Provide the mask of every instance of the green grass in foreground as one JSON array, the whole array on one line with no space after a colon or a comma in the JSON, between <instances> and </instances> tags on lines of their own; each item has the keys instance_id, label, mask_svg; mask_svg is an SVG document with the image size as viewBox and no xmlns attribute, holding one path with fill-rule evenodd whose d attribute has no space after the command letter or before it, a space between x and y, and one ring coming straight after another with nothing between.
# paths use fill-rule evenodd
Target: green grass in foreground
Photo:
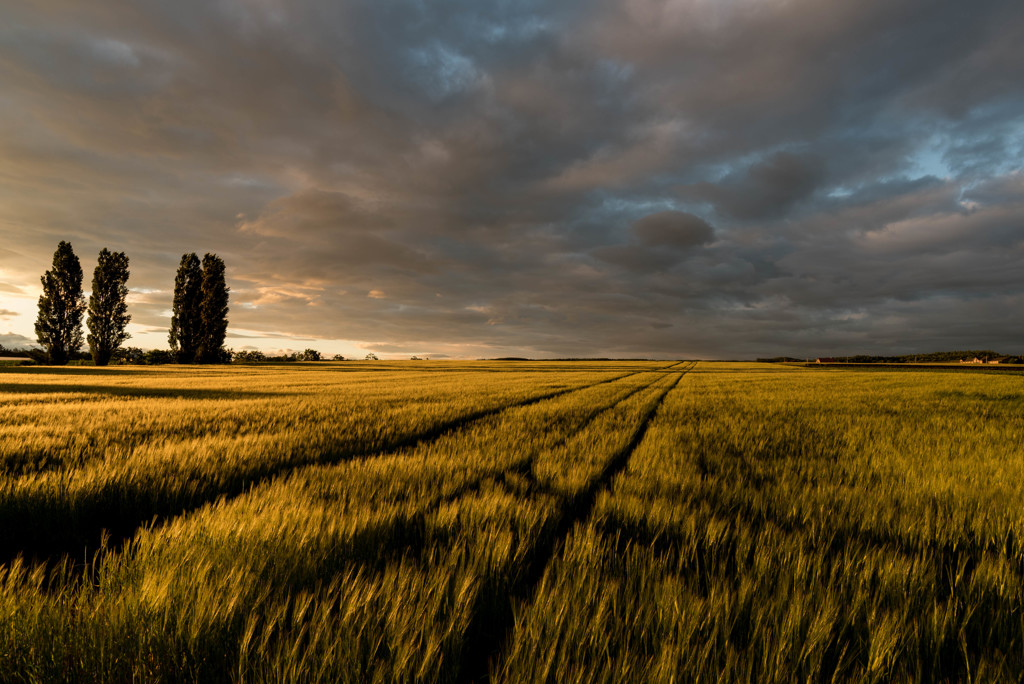
<instances>
[{"instance_id":1,"label":"green grass in foreground","mask_svg":"<svg viewBox=\"0 0 1024 684\"><path fill-rule=\"evenodd\" d=\"M183 499L182 509L138 530L126 545L99 550L88 568L43 569L15 560L0 571L0 679L11 681L456 681L487 677L504 681L1019 681L1024 675L1024 559L1019 544L1024 514L1020 375L826 370L746 364L673 365L668 363L573 363L379 364L369 371L338 363L298 368L159 369L138 374L0 369L0 461L5 467L0 511L58 510L41 516L44 525L76 526L80 500L100 501L88 527L123 509L137 520L139 501Z\"/></svg>"}]
</instances>

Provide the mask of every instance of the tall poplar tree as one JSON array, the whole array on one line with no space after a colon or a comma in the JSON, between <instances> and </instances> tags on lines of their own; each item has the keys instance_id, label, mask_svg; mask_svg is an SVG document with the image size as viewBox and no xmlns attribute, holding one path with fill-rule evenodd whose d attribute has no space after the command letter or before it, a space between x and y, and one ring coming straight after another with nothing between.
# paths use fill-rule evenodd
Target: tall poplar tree
<instances>
[{"instance_id":1,"label":"tall poplar tree","mask_svg":"<svg viewBox=\"0 0 1024 684\"><path fill-rule=\"evenodd\" d=\"M83 274L78 257L74 254L71 244L62 240L54 254L52 266L41 278L43 292L38 301L38 315L35 327L38 342L46 350L49 363L56 365L65 365L72 354L78 351L82 345L82 317L86 307L82 291L82 280Z\"/></svg>"},{"instance_id":2,"label":"tall poplar tree","mask_svg":"<svg viewBox=\"0 0 1024 684\"><path fill-rule=\"evenodd\" d=\"M201 335L198 350L197 360L201 363L217 363L224 360L224 341L226 337L229 289L226 284L224 262L217 255L206 253L202 263L201 313Z\"/></svg>"},{"instance_id":3,"label":"tall poplar tree","mask_svg":"<svg viewBox=\"0 0 1024 684\"><path fill-rule=\"evenodd\" d=\"M105 248L100 252L92 283L92 293L89 300L88 323L89 332L87 339L95 365L106 366L109 362L112 355L130 335L126 331L126 327L131 318L127 313L126 299L128 292L126 284L129 276L128 257L122 252L111 252Z\"/></svg>"},{"instance_id":4,"label":"tall poplar tree","mask_svg":"<svg viewBox=\"0 0 1024 684\"><path fill-rule=\"evenodd\" d=\"M169 343L179 363L195 363L202 331L201 303L203 276L199 259L195 253L188 253L182 256L175 281L171 326L169 333Z\"/></svg>"}]
</instances>

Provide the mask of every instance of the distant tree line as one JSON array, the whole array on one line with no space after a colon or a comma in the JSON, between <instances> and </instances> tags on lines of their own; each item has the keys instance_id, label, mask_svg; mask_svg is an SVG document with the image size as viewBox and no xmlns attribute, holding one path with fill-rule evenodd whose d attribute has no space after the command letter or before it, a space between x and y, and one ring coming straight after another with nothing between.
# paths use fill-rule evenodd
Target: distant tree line
<instances>
[{"instance_id":1,"label":"distant tree line","mask_svg":"<svg viewBox=\"0 0 1024 684\"><path fill-rule=\"evenodd\" d=\"M269 355L261 351L255 350L245 350L236 352L232 352L234 362L247 363L278 362L305 362L326 360L321 353L313 349L307 349L301 352L295 352L278 355ZM332 356L331 360L336 361L342 361L346 360L344 356L340 354L336 354Z\"/></svg>"},{"instance_id":2,"label":"distant tree line","mask_svg":"<svg viewBox=\"0 0 1024 684\"><path fill-rule=\"evenodd\" d=\"M944 351L919 354L911 354L890 356L874 355L858 355L834 357L834 361L849 363L883 363L894 364L905 363L909 364L920 363L950 363L957 362L963 359L1005 359L1005 363L1021 363L1020 358L1001 354L991 350L962 350L958 351ZM814 359L802 359L786 356L766 358L757 358L758 362L802 362Z\"/></svg>"},{"instance_id":3,"label":"distant tree line","mask_svg":"<svg viewBox=\"0 0 1024 684\"><path fill-rule=\"evenodd\" d=\"M223 347L226 334L229 290L226 284L224 262L215 254L206 254L201 263L195 253L183 255L175 283L173 313L169 338L172 351L143 352L134 348L122 349L122 344L131 337L126 328L132 317L127 312L129 261L125 253L101 249L93 275L91 295L87 304L82 289L83 271L70 243L61 240L53 257L52 267L41 278L43 290L38 302L38 314L35 326L37 340L43 351L39 358L27 351L35 360L55 365L65 365L70 360L79 358L83 342L87 342L95 366L106 366L114 359L153 363L176 361L180 363L221 363L230 361L230 353ZM86 312L89 334L83 337L82 320Z\"/></svg>"},{"instance_id":4,"label":"distant tree line","mask_svg":"<svg viewBox=\"0 0 1024 684\"><path fill-rule=\"evenodd\" d=\"M233 358L234 362L250 363L273 362L290 362L313 361L322 361L322 356L318 351L311 349L307 349L302 352L294 352L289 354L275 355L269 355L261 351L255 350L234 352ZM336 355L335 360L344 360L343 357L339 358Z\"/></svg>"}]
</instances>

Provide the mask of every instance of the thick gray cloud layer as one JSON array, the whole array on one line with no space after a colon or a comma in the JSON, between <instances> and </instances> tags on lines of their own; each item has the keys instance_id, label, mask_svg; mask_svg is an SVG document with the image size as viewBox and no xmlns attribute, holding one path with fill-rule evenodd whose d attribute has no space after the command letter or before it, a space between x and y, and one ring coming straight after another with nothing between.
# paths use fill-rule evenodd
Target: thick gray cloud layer
<instances>
[{"instance_id":1,"label":"thick gray cloud layer","mask_svg":"<svg viewBox=\"0 0 1024 684\"><path fill-rule=\"evenodd\" d=\"M236 334L354 340L381 352L477 355L632 355L733 357L888 352L969 347L1021 351L1024 329L1014 312L1024 303L1024 11L1015 0L956 2L925 0L627 0L546 2L254 0L0 2L0 299L33 294L58 240L70 239L86 263L101 246L125 250L132 260L134 322L155 330L166 329L174 269L183 251L219 252L230 267L233 324ZM5 318L6 334L32 336L30 315Z\"/></svg>"}]
</instances>

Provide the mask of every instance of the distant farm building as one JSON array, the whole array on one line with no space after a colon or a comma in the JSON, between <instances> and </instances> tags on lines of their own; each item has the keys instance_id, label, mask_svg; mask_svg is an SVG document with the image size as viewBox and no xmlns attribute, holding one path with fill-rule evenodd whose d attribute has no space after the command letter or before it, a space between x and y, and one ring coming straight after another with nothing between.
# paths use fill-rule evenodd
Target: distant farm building
<instances>
[{"instance_id":1,"label":"distant farm building","mask_svg":"<svg viewBox=\"0 0 1024 684\"><path fill-rule=\"evenodd\" d=\"M820 357L816 359L816 363L836 363L838 359L831 357Z\"/></svg>"}]
</instances>

